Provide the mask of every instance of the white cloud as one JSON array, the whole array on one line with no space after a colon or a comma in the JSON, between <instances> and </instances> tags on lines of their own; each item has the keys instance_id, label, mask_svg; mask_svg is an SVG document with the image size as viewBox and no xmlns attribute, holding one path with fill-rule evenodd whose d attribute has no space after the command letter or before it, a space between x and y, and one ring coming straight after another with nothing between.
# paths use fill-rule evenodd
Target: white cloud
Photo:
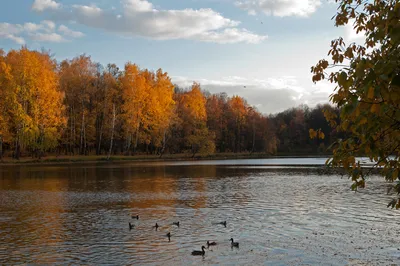
<instances>
[{"instance_id":1,"label":"white cloud","mask_svg":"<svg viewBox=\"0 0 400 266\"><path fill-rule=\"evenodd\" d=\"M101 15L103 11L101 9L94 5L90 6L80 5L73 5L72 7L77 10L77 11L85 16L90 17L96 17Z\"/></svg>"},{"instance_id":2,"label":"white cloud","mask_svg":"<svg viewBox=\"0 0 400 266\"><path fill-rule=\"evenodd\" d=\"M365 41L365 31L360 31L358 34L354 27L355 20L354 19L350 19L346 25L344 26L345 34L345 41L352 42L359 42L364 43Z\"/></svg>"},{"instance_id":3,"label":"white cloud","mask_svg":"<svg viewBox=\"0 0 400 266\"><path fill-rule=\"evenodd\" d=\"M238 30L240 29L234 28L228 28L221 32L215 33L217 32L207 32L200 34L195 38L198 40L207 42L226 43L231 43L244 42L256 44L266 39L268 37L266 36L260 36L244 29Z\"/></svg>"},{"instance_id":4,"label":"white cloud","mask_svg":"<svg viewBox=\"0 0 400 266\"><path fill-rule=\"evenodd\" d=\"M45 20L40 23L45 26L49 31L54 31L56 27L56 25L53 21L47 20Z\"/></svg>"},{"instance_id":5,"label":"white cloud","mask_svg":"<svg viewBox=\"0 0 400 266\"><path fill-rule=\"evenodd\" d=\"M258 43L266 39L267 36L258 35L247 30L237 28L240 22L224 17L219 13L209 8L203 9L162 10L155 7L148 0L121 0L123 13L116 13L116 9L102 9L94 5L89 6L83 5L75 5L57 10L49 11L49 13L54 19L66 21L73 21L80 24L114 33L130 36L139 36L158 40L187 39L207 42L224 43L235 43L239 42Z\"/></svg>"},{"instance_id":6,"label":"white cloud","mask_svg":"<svg viewBox=\"0 0 400 266\"><path fill-rule=\"evenodd\" d=\"M301 104L308 104L314 106L319 103L327 103L329 95L333 92L332 85L323 83L312 86L309 90L301 86L295 77L291 76L273 77L262 79L249 79L242 77L234 76L228 77L224 77L218 80L200 79L192 79L184 77L176 76L171 80L179 86L185 88L190 87L194 81L199 82L202 88L213 93L218 93L225 92L230 96L235 95L239 95L247 100L249 104L257 107L259 111L267 114L279 112L289 108L297 106Z\"/></svg>"},{"instance_id":7,"label":"white cloud","mask_svg":"<svg viewBox=\"0 0 400 266\"><path fill-rule=\"evenodd\" d=\"M66 41L60 34L56 33L35 33L33 34L29 34L30 38L35 41L44 42L62 42Z\"/></svg>"},{"instance_id":8,"label":"white cloud","mask_svg":"<svg viewBox=\"0 0 400 266\"><path fill-rule=\"evenodd\" d=\"M56 25L53 21L45 20L39 24L28 22L22 25L20 24L0 23L0 38L12 40L18 44L25 44L25 37L34 41L45 42L62 42L67 41L66 37L73 38L79 38L84 36L83 32L74 31L63 25L58 28L59 33L56 32Z\"/></svg>"},{"instance_id":9,"label":"white cloud","mask_svg":"<svg viewBox=\"0 0 400 266\"><path fill-rule=\"evenodd\" d=\"M29 23L25 23L24 26L23 25L25 31L30 32L34 32L40 30L42 26L37 24L28 22Z\"/></svg>"},{"instance_id":10,"label":"white cloud","mask_svg":"<svg viewBox=\"0 0 400 266\"><path fill-rule=\"evenodd\" d=\"M0 35L11 34L17 34L23 31L23 27L21 25L17 24L4 23L0 23Z\"/></svg>"},{"instance_id":11,"label":"white cloud","mask_svg":"<svg viewBox=\"0 0 400 266\"><path fill-rule=\"evenodd\" d=\"M53 32L55 28L55 23L51 21L47 20L43 20L40 24L37 24L29 22L23 24L23 27L24 31L29 32L37 32L42 30L48 32Z\"/></svg>"},{"instance_id":12,"label":"white cloud","mask_svg":"<svg viewBox=\"0 0 400 266\"><path fill-rule=\"evenodd\" d=\"M61 4L60 4L53 0L35 0L32 6L32 9L38 11L43 11L47 9L57 9L61 7Z\"/></svg>"},{"instance_id":13,"label":"white cloud","mask_svg":"<svg viewBox=\"0 0 400 266\"><path fill-rule=\"evenodd\" d=\"M253 15L258 12L262 12L266 14L281 17L290 16L307 17L316 11L316 10L321 4L321 0L243 0L235 2L235 5L242 9L248 11L249 15Z\"/></svg>"},{"instance_id":14,"label":"white cloud","mask_svg":"<svg viewBox=\"0 0 400 266\"><path fill-rule=\"evenodd\" d=\"M62 33L66 36L68 36L74 38L79 38L84 36L84 34L83 33L78 31L74 31L70 29L66 26L65 25L61 25L60 27L59 25L58 31Z\"/></svg>"},{"instance_id":15,"label":"white cloud","mask_svg":"<svg viewBox=\"0 0 400 266\"><path fill-rule=\"evenodd\" d=\"M145 0L129 0L125 2L125 7L131 10L139 12L146 12L153 11L153 4Z\"/></svg>"},{"instance_id":16,"label":"white cloud","mask_svg":"<svg viewBox=\"0 0 400 266\"><path fill-rule=\"evenodd\" d=\"M12 24L8 23L0 23L0 38L12 40L18 44L25 44L25 39L19 36L17 35L24 30L23 26L17 24L17 25Z\"/></svg>"},{"instance_id":17,"label":"white cloud","mask_svg":"<svg viewBox=\"0 0 400 266\"><path fill-rule=\"evenodd\" d=\"M9 39L17 43L17 44L24 45L25 43L25 39L21 37L16 36L12 34L7 34L3 36L0 33L0 38L4 38Z\"/></svg>"}]
</instances>

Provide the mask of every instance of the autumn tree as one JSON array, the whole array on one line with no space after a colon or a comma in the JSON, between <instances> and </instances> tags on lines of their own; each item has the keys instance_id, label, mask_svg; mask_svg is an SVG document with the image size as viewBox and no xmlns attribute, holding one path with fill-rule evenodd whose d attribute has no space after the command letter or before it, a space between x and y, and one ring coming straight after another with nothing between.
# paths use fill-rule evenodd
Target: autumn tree
<instances>
[{"instance_id":1,"label":"autumn tree","mask_svg":"<svg viewBox=\"0 0 400 266\"><path fill-rule=\"evenodd\" d=\"M206 100L201 90L200 84L194 83L189 91L182 93L178 99L178 103L177 110L178 114L181 119L181 125L184 145L191 151L193 158L196 153L214 153L215 150L214 135L208 131L207 123Z\"/></svg>"},{"instance_id":2,"label":"autumn tree","mask_svg":"<svg viewBox=\"0 0 400 266\"><path fill-rule=\"evenodd\" d=\"M175 102L173 99L174 87L168 74L160 69L156 71L154 86L152 90L151 97L151 112L152 116L151 131L151 141L153 145L159 149L160 157L165 152L166 146L168 131L172 125L175 107Z\"/></svg>"},{"instance_id":3,"label":"autumn tree","mask_svg":"<svg viewBox=\"0 0 400 266\"><path fill-rule=\"evenodd\" d=\"M388 181L399 181L400 153L400 2L396 0L377 0L373 1L351 0L335 0L339 5L338 12L335 17L335 26L341 26L350 24L357 33L365 35L365 42L361 45L354 43L346 44L342 37L332 41L329 53L330 59L319 61L317 65L312 68L314 82L326 79L335 84L336 88L330 99L340 110L340 121L338 125L335 113L327 111L324 115L337 130L346 133L345 137L337 142L333 147L333 157L328 161L331 166L343 166L347 171L353 182L352 188L356 189L365 186L366 171L357 160L357 156L366 156L380 168L381 172ZM392 207L400 208L400 199L392 202ZM395 187L396 191L400 192L399 182Z\"/></svg>"},{"instance_id":4,"label":"autumn tree","mask_svg":"<svg viewBox=\"0 0 400 266\"><path fill-rule=\"evenodd\" d=\"M129 63L125 65L125 70L120 78L120 82L122 90L123 100L122 110L125 123L125 128L127 135L127 143L126 152L130 150L131 142L133 144L134 153L140 144L144 144L147 152L153 152L156 148L161 155L164 152L167 139L167 132L170 127L174 109L174 101L173 99L174 87L167 73L160 69L155 73L146 69L141 69L136 65Z\"/></svg>"},{"instance_id":5,"label":"autumn tree","mask_svg":"<svg viewBox=\"0 0 400 266\"><path fill-rule=\"evenodd\" d=\"M96 154L102 154L102 147L106 150L108 150L108 157L110 157L114 148L116 142L115 139L124 137L120 134L122 127L122 123L123 123L121 115L122 111L121 109L122 103L122 91L118 79L121 73L115 64L108 64L105 70L98 74L97 84L99 83L96 94L98 95L96 103Z\"/></svg>"},{"instance_id":6,"label":"autumn tree","mask_svg":"<svg viewBox=\"0 0 400 266\"><path fill-rule=\"evenodd\" d=\"M65 133L66 142L69 152L74 153L77 147L80 155L89 154L89 148L95 146L96 136L96 130L95 123L96 119L95 112L95 106L97 94L96 88L99 84L96 82L98 70L98 65L93 62L89 56L82 55L71 60L65 60L60 63L60 86L65 95L65 104L67 108L66 112L68 117L68 129Z\"/></svg>"},{"instance_id":7,"label":"autumn tree","mask_svg":"<svg viewBox=\"0 0 400 266\"><path fill-rule=\"evenodd\" d=\"M246 150L251 153L256 152L261 152L273 155L277 153L277 139L275 131L269 118L261 114L255 107L249 106L248 108L246 121L247 121L245 129L247 142L246 143Z\"/></svg>"},{"instance_id":8,"label":"autumn tree","mask_svg":"<svg viewBox=\"0 0 400 266\"><path fill-rule=\"evenodd\" d=\"M7 100L6 102L7 97L4 82L6 81L6 77L5 75L7 70L7 66L5 62L4 53L4 51L0 49L0 73L4 74L0 74L0 160L2 160L3 154L3 144L9 139L7 139L9 135L9 121L6 119L8 118L7 113Z\"/></svg>"},{"instance_id":9,"label":"autumn tree","mask_svg":"<svg viewBox=\"0 0 400 266\"><path fill-rule=\"evenodd\" d=\"M124 113L124 118L127 135L127 142L126 151L129 153L132 142L134 143L133 151L136 151L139 142L140 130L145 126L147 121L145 119L148 117L146 113L146 107L149 96L149 89L147 88L149 85L144 74L137 65L129 63L125 64L125 70L123 74L120 78L123 94L123 104L122 109Z\"/></svg>"},{"instance_id":10,"label":"autumn tree","mask_svg":"<svg viewBox=\"0 0 400 266\"><path fill-rule=\"evenodd\" d=\"M214 94L207 97L206 105L207 119L207 126L210 131L215 135L215 143L217 151L221 152L225 152L228 147L227 138L229 134L228 123L228 117L227 115L228 111L228 107L227 103L228 97L226 93L220 93L218 94Z\"/></svg>"},{"instance_id":11,"label":"autumn tree","mask_svg":"<svg viewBox=\"0 0 400 266\"><path fill-rule=\"evenodd\" d=\"M24 47L20 51L13 50L9 51L7 55L2 58L0 75L1 89L1 93L3 100L2 109L6 108L8 119L8 125L14 144L14 154L15 158L19 158L21 149L27 148L33 153L40 157L44 151L57 146L61 131L65 125L64 108L62 104L63 96L58 87L58 77L56 71L56 62L45 52L31 51Z\"/></svg>"},{"instance_id":12,"label":"autumn tree","mask_svg":"<svg viewBox=\"0 0 400 266\"><path fill-rule=\"evenodd\" d=\"M247 122L246 119L247 118L248 106L246 102L242 97L238 96L234 96L228 100L229 112L231 117L230 122L231 120L233 139L232 137L233 145L233 152L241 152L243 147L242 139L242 134L243 128Z\"/></svg>"},{"instance_id":13,"label":"autumn tree","mask_svg":"<svg viewBox=\"0 0 400 266\"><path fill-rule=\"evenodd\" d=\"M313 151L326 146L337 136L345 136L322 120L322 108L318 107L311 110L305 106L289 109L275 115L267 116L248 104L245 99L239 96L229 97L226 93L212 94L202 89L196 82L189 88L183 89L172 85L170 77L160 69L155 72L147 69L141 69L135 64L127 63L122 71L114 64L109 64L104 67L86 55L64 60L59 64L45 52L32 51L23 48L17 51L11 50L6 54L0 49L0 157L5 151L13 151L14 157L19 157L20 153L40 156L45 152L57 147L57 154L63 150L68 154L106 154L108 159L115 153L145 152L162 156L165 152L176 153L188 152L193 156L199 153L208 154L215 152L262 152L270 154ZM305 137L309 127L321 128L319 134L326 131L327 139L311 141ZM332 108L333 112L337 114L340 108ZM340 124L340 119L336 118L336 123Z\"/></svg>"}]
</instances>

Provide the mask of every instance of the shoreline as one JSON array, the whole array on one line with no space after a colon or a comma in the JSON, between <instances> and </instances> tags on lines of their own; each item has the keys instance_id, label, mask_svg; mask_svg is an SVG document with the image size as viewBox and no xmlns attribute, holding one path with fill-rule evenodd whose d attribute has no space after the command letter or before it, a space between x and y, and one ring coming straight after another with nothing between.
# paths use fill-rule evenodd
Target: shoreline
<instances>
[{"instance_id":1,"label":"shoreline","mask_svg":"<svg viewBox=\"0 0 400 266\"><path fill-rule=\"evenodd\" d=\"M193 157L187 154L171 154L165 155L161 158L157 155L131 155L127 156L123 155L112 156L108 161L106 155L95 155L57 156L46 156L41 159L25 157L18 160L7 157L0 161L0 166L25 165L40 165L63 164L99 163L128 162L152 162L195 161L218 160L250 159L264 159L287 158L325 158L331 155L328 155L284 155L269 155L262 153L255 153L251 154L247 153L220 153L222 154L206 155L200 155Z\"/></svg>"}]
</instances>

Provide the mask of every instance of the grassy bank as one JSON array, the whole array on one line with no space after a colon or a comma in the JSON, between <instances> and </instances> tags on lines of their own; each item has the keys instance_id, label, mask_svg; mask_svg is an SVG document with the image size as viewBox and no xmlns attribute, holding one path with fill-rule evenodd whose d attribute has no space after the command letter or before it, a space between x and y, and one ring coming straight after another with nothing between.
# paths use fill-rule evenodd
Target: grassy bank
<instances>
[{"instance_id":1,"label":"grassy bank","mask_svg":"<svg viewBox=\"0 0 400 266\"><path fill-rule=\"evenodd\" d=\"M124 155L111 156L110 160L107 160L107 156L103 155L91 155L83 156L85 155L67 156L54 156L52 155L44 157L41 159L26 157L21 158L18 160L8 157L3 158L0 164L40 164L63 163L73 163L96 162L107 162L130 161L162 161L195 160L207 160L230 159L251 159L268 158L272 158L272 156L262 153L216 153L218 154L206 155L197 155L193 158L190 154L164 154L161 159L158 155L152 155L140 154L132 156L122 156Z\"/></svg>"}]
</instances>

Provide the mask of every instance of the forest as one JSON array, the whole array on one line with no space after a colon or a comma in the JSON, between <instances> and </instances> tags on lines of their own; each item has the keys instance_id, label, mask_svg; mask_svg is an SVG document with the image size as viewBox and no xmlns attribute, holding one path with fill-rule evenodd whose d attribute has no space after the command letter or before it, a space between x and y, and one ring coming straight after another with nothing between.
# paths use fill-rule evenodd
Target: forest
<instances>
[{"instance_id":1,"label":"forest","mask_svg":"<svg viewBox=\"0 0 400 266\"><path fill-rule=\"evenodd\" d=\"M6 156L17 159L28 156L38 158L48 155L124 155L147 154L181 154L185 153L194 157L198 154L229 153L262 153L270 155L297 155L329 153L328 146L339 136L325 119L324 112L340 114L338 110L328 104L310 108L304 105L271 115L262 114L255 107L250 105L240 96L229 97L226 93L212 94L202 89L200 84L195 83L189 88L181 88L173 84L167 73L160 69L156 71L141 69L138 65L128 62L121 71L115 64L102 65L93 61L90 56L84 55L58 62L46 51L34 51L22 46L20 50L11 50L7 53L0 49L0 157ZM309 129L320 129L324 134L324 138L309 139Z\"/></svg>"}]
</instances>

